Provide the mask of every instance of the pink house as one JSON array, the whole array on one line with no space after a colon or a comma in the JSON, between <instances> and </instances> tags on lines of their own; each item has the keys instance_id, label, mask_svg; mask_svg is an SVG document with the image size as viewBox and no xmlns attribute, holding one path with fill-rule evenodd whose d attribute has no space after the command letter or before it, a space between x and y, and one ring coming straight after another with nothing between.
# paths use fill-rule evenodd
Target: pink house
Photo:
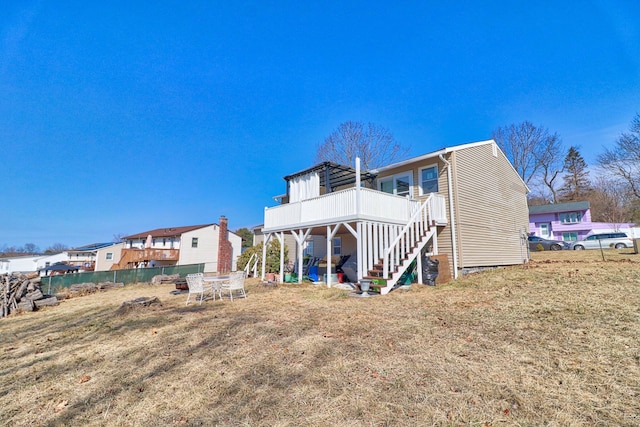
<instances>
[{"instance_id":1,"label":"pink house","mask_svg":"<svg viewBox=\"0 0 640 427\"><path fill-rule=\"evenodd\" d=\"M575 202L533 206L529 206L529 225L530 233L543 238L567 241L574 241L581 240L588 235L603 232L622 231L627 232L628 236L633 236L633 227L636 225L632 223L615 223L591 222L590 202L586 201Z\"/></svg>"}]
</instances>

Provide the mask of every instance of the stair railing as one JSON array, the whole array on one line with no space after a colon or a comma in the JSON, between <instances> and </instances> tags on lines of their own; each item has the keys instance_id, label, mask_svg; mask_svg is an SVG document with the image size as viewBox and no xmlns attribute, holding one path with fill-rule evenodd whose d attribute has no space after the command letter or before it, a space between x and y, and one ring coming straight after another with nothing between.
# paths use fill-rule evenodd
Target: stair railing
<instances>
[{"instance_id":1,"label":"stair railing","mask_svg":"<svg viewBox=\"0 0 640 427\"><path fill-rule=\"evenodd\" d=\"M253 274L253 277L255 277L257 273L257 265L259 261L258 257L254 252L245 266L244 270L245 272L245 277L249 277L249 274L251 270ZM252 263L253 260L253 265Z\"/></svg>"},{"instance_id":2,"label":"stair railing","mask_svg":"<svg viewBox=\"0 0 640 427\"><path fill-rule=\"evenodd\" d=\"M428 198L421 204L419 209L413 214L409 221L398 234L389 247L384 250L383 257L383 278L389 279L389 271L395 271L397 266L401 264L403 258L415 247L417 242L426 234L430 226L430 206L434 194L430 194Z\"/></svg>"}]
</instances>

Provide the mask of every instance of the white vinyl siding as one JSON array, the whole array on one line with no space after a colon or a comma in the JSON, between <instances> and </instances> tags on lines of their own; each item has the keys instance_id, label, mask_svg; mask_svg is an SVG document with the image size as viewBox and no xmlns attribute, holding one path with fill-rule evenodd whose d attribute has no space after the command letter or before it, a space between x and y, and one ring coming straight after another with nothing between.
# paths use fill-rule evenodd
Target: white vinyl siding
<instances>
[{"instance_id":1,"label":"white vinyl siding","mask_svg":"<svg viewBox=\"0 0 640 427\"><path fill-rule=\"evenodd\" d=\"M527 258L526 241L523 237L528 233L529 220L526 199L526 187L502 152L498 150L498 156L494 158L492 143L455 151L451 157L454 171L454 189L457 219L456 223L459 252L460 267L472 267L506 265L522 263Z\"/></svg>"}]
</instances>

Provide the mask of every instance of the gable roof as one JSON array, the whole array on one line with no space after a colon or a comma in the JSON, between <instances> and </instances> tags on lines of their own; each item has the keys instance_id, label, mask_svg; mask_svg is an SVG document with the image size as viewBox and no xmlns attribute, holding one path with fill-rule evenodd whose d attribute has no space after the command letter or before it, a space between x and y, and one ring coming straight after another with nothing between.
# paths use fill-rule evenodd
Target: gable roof
<instances>
[{"instance_id":1,"label":"gable roof","mask_svg":"<svg viewBox=\"0 0 640 427\"><path fill-rule=\"evenodd\" d=\"M590 208L590 201L581 201L579 202L575 202L552 204L533 206L529 206L529 214L533 214L556 213L563 212L584 211Z\"/></svg>"},{"instance_id":2,"label":"gable roof","mask_svg":"<svg viewBox=\"0 0 640 427\"><path fill-rule=\"evenodd\" d=\"M449 153L480 146L493 144L499 152L503 154L514 174L516 174L528 192L530 191L529 187L516 170L511 162L493 138L488 140L478 141L449 147L445 147L439 150L415 157L399 162L372 170L369 172L377 174L383 171L412 164L412 163L419 162L423 160L435 158Z\"/></svg>"},{"instance_id":3,"label":"gable roof","mask_svg":"<svg viewBox=\"0 0 640 427\"><path fill-rule=\"evenodd\" d=\"M177 227L165 228L160 228L139 233L123 237L127 240L134 239L146 239L150 235L155 238L179 237L183 234L187 232L215 225L214 223L209 224L199 225Z\"/></svg>"},{"instance_id":4,"label":"gable roof","mask_svg":"<svg viewBox=\"0 0 640 427\"><path fill-rule=\"evenodd\" d=\"M477 146L485 145L489 144L493 144L496 142L492 139L490 140L480 141L476 142L468 143L450 147L445 147L439 150L434 151L420 156L415 157L399 162L389 165L378 168L371 171L373 173L378 173L385 170L391 169L409 164L431 158L436 157L442 154L446 154L452 152Z\"/></svg>"}]
</instances>

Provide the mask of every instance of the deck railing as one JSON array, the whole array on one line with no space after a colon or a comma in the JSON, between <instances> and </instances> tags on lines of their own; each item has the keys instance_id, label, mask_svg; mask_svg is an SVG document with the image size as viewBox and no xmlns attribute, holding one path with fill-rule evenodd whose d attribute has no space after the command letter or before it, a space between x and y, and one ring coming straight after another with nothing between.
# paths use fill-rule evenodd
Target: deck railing
<instances>
[{"instance_id":1,"label":"deck railing","mask_svg":"<svg viewBox=\"0 0 640 427\"><path fill-rule=\"evenodd\" d=\"M297 226L308 226L321 225L337 221L364 220L378 220L392 223L405 224L420 207L420 202L378 191L364 188L359 189L360 199L358 204L357 196L358 192L355 187L301 201L265 209L265 217L264 231L272 231Z\"/></svg>"}]
</instances>

